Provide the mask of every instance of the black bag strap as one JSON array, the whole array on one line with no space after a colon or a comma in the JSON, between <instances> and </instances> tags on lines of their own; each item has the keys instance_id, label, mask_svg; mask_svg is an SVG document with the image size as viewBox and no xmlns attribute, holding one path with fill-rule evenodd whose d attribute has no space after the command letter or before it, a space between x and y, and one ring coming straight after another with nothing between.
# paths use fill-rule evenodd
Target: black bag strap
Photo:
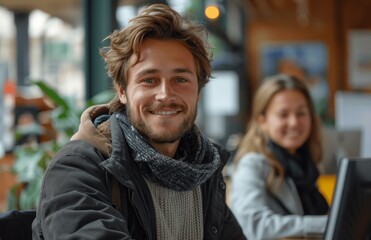
<instances>
[{"instance_id":1,"label":"black bag strap","mask_svg":"<svg viewBox=\"0 0 371 240\"><path fill-rule=\"evenodd\" d=\"M112 177L112 204L117 210L121 211L121 194L120 185L116 178L113 175Z\"/></svg>"}]
</instances>

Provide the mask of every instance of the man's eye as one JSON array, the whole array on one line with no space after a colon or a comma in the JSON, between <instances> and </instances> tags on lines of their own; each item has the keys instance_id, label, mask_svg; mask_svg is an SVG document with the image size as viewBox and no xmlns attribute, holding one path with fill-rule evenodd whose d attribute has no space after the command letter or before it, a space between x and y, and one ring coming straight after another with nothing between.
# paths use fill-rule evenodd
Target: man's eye
<instances>
[{"instance_id":1,"label":"man's eye","mask_svg":"<svg viewBox=\"0 0 371 240\"><path fill-rule=\"evenodd\" d=\"M143 82L148 83L154 83L155 80L152 78L147 78L143 80Z\"/></svg>"},{"instance_id":2,"label":"man's eye","mask_svg":"<svg viewBox=\"0 0 371 240\"><path fill-rule=\"evenodd\" d=\"M179 77L175 80L178 82L187 82L188 80L187 79L182 77Z\"/></svg>"}]
</instances>

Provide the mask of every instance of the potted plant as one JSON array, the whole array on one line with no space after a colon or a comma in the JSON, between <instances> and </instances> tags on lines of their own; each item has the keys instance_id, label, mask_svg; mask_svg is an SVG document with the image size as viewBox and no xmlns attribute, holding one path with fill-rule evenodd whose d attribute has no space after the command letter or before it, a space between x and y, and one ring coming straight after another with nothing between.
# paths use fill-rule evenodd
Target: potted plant
<instances>
[{"instance_id":1,"label":"potted plant","mask_svg":"<svg viewBox=\"0 0 371 240\"><path fill-rule=\"evenodd\" d=\"M12 167L12 171L17 177L17 182L10 190L8 194L8 209L18 209L20 210L35 209L38 201L42 180L49 162L56 153L70 138L78 129L81 113L86 108L79 108L74 100L61 95L54 89L50 87L41 81L33 81L32 83L38 86L47 99L51 101L54 107L51 113L52 126L57 131L57 137L50 141L36 144L29 144L17 146L14 151L15 159ZM112 90L107 90L98 94L88 101L85 107L101 103L105 103L109 101L113 98L114 94Z\"/></svg>"}]
</instances>

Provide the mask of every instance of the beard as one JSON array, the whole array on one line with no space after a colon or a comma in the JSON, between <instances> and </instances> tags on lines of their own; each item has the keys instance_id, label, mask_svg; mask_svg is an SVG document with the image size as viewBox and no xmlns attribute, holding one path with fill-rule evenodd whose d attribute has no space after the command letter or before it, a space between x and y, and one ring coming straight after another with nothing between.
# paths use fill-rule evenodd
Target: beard
<instances>
[{"instance_id":1,"label":"beard","mask_svg":"<svg viewBox=\"0 0 371 240\"><path fill-rule=\"evenodd\" d=\"M180 139L181 137L193 127L197 114L197 105L191 109L190 113L186 117L178 126L178 128L173 131L164 131L160 133L156 133L150 123L143 120L142 118L134 116L131 110L131 106L129 100L128 100L126 104L126 110L127 116L129 120L135 129L146 139L151 142L158 144L162 144L173 143ZM177 104L173 103L167 107L174 108L179 108ZM184 107L181 108L184 110Z\"/></svg>"}]
</instances>

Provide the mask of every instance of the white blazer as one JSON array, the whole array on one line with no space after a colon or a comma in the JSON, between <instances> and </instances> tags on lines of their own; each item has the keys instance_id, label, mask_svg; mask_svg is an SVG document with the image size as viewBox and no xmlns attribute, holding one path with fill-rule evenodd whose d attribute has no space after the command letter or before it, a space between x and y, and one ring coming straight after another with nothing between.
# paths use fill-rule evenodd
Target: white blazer
<instances>
[{"instance_id":1,"label":"white blazer","mask_svg":"<svg viewBox=\"0 0 371 240\"><path fill-rule=\"evenodd\" d=\"M230 200L231 200L231 209L239 222L246 236L250 240L275 239L286 237L306 237L321 236L325 230L327 219L327 215L321 216L315 216L303 215L303 208L295 185L292 179L286 178L279 188L278 177L275 182L273 197L268 191L266 180L269 172L270 166L263 155L258 153L247 153L239 162L236 170L232 176L232 184ZM288 210L291 214L286 214Z\"/></svg>"}]
</instances>

